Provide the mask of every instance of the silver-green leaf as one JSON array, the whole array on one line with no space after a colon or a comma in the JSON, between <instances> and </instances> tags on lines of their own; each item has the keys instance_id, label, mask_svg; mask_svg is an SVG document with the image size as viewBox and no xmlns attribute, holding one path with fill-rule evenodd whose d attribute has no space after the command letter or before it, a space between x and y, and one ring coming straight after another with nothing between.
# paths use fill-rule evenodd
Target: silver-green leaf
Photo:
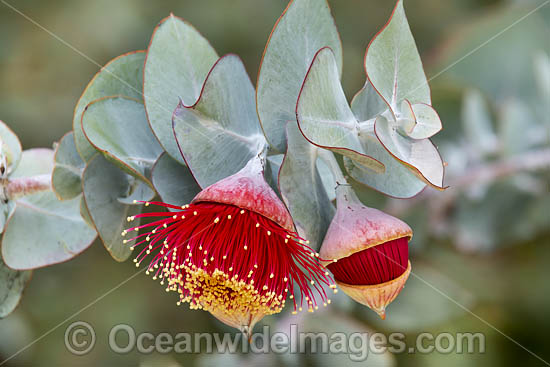
<instances>
[{"instance_id":1,"label":"silver-green leaf","mask_svg":"<svg viewBox=\"0 0 550 367\"><path fill-rule=\"evenodd\" d=\"M153 167L152 176L153 184L163 202L174 205L184 205L190 202L199 192L200 188L193 177L188 167L181 164L177 161L171 158L168 154L164 153L159 158Z\"/></svg>"},{"instance_id":2,"label":"silver-green leaf","mask_svg":"<svg viewBox=\"0 0 550 367\"><path fill-rule=\"evenodd\" d=\"M83 190L86 206L96 229L105 247L114 259L118 261L124 261L130 256L131 252L130 248L131 242L127 244L123 244L122 231L128 227L127 217L139 214L142 211L140 206L121 203L118 199L126 196L130 182L130 177L108 161L101 155L97 154L88 163L83 174Z\"/></svg>"},{"instance_id":3,"label":"silver-green leaf","mask_svg":"<svg viewBox=\"0 0 550 367\"><path fill-rule=\"evenodd\" d=\"M69 260L83 251L91 245L96 236L95 231L86 224L80 215L80 197L69 200L59 201L53 192L49 190L28 195L17 199L14 213L7 223L2 239L2 255L6 264L12 268L21 270L41 267ZM27 177L37 175L50 174L53 168L53 151L48 149L32 149L23 152L22 158L18 167L11 177Z\"/></svg>"},{"instance_id":4,"label":"silver-green leaf","mask_svg":"<svg viewBox=\"0 0 550 367\"><path fill-rule=\"evenodd\" d=\"M119 56L112 60L104 66L100 70L89 83L83 93L76 105L73 120L73 129L76 148L84 161L87 162L96 152L84 135L81 125L82 114L89 103L97 99L108 96L122 95L142 101L143 65L145 57L145 51L135 51Z\"/></svg>"},{"instance_id":5,"label":"silver-green leaf","mask_svg":"<svg viewBox=\"0 0 550 367\"><path fill-rule=\"evenodd\" d=\"M71 131L63 136L56 148L54 159L54 168L52 174L52 188L57 197L61 200L73 199L82 192L81 177L85 164L77 151L75 146L73 132Z\"/></svg>"},{"instance_id":6,"label":"silver-green leaf","mask_svg":"<svg viewBox=\"0 0 550 367\"><path fill-rule=\"evenodd\" d=\"M428 184L437 189L443 189L444 169L444 165L441 157L437 149L429 139L416 140L403 136L395 125L382 116L380 116L375 120L374 131L376 136L380 142L388 152L411 170L418 177Z\"/></svg>"},{"instance_id":7,"label":"silver-green leaf","mask_svg":"<svg viewBox=\"0 0 550 367\"><path fill-rule=\"evenodd\" d=\"M17 136L5 123L0 120L0 159L5 159L5 163L7 166L3 168L5 172L0 172L0 177L4 177L15 170L18 164L21 157L22 151L21 144Z\"/></svg>"},{"instance_id":8,"label":"silver-green leaf","mask_svg":"<svg viewBox=\"0 0 550 367\"><path fill-rule=\"evenodd\" d=\"M141 102L123 97L109 97L97 100L88 105L83 115L82 125L85 135L93 146L129 174L145 182L152 187L149 179L152 166L163 151L148 125L144 107Z\"/></svg>"},{"instance_id":9,"label":"silver-green leaf","mask_svg":"<svg viewBox=\"0 0 550 367\"><path fill-rule=\"evenodd\" d=\"M285 126L287 122L295 120L295 108L301 84L312 61L317 51L326 45L334 50L339 77L342 71L342 46L330 9L326 0L292 0L277 22L268 41L263 56L258 76L257 91L257 110L263 129L270 144L281 153L286 151Z\"/></svg>"},{"instance_id":10,"label":"silver-green leaf","mask_svg":"<svg viewBox=\"0 0 550 367\"><path fill-rule=\"evenodd\" d=\"M191 172L201 187L206 187L237 172L244 167L249 160L260 153L264 149L266 142L261 130L256 112L253 86L240 59L234 55L225 55L213 67L206 80L199 100L193 106L187 106L182 103L175 110L173 118L174 132L178 145Z\"/></svg>"},{"instance_id":11,"label":"silver-green leaf","mask_svg":"<svg viewBox=\"0 0 550 367\"><path fill-rule=\"evenodd\" d=\"M144 83L143 90L146 109L150 125L163 148L175 159L183 163L183 159L179 152L172 129L172 115L180 100L189 105L193 104L199 97L205 78L218 57L215 51L205 38L194 28L189 24L172 14L159 23L153 34L147 53L144 74Z\"/></svg>"},{"instance_id":12,"label":"silver-green leaf","mask_svg":"<svg viewBox=\"0 0 550 367\"><path fill-rule=\"evenodd\" d=\"M384 165L365 153L358 136L360 126L348 104L339 79L337 64L333 53L328 47L319 50L313 61L304 81L299 97L296 110L299 128L308 141L320 147L325 148L349 157L367 168L372 170L374 174L384 172Z\"/></svg>"},{"instance_id":13,"label":"silver-green leaf","mask_svg":"<svg viewBox=\"0 0 550 367\"><path fill-rule=\"evenodd\" d=\"M391 17L386 25L375 37L368 46L365 58L365 66L368 77L373 86L391 107L395 111L403 100L407 99L413 104L420 103L431 104L430 89L425 75L420 57L404 11L402 0L398 0Z\"/></svg>"},{"instance_id":14,"label":"silver-green leaf","mask_svg":"<svg viewBox=\"0 0 550 367\"><path fill-rule=\"evenodd\" d=\"M318 250L334 214L335 210L328 196L316 165L319 148L309 143L299 131L295 121L287 123L287 151L284 157L279 173L279 186L282 197L293 218L299 234L310 241L310 246Z\"/></svg>"}]
</instances>

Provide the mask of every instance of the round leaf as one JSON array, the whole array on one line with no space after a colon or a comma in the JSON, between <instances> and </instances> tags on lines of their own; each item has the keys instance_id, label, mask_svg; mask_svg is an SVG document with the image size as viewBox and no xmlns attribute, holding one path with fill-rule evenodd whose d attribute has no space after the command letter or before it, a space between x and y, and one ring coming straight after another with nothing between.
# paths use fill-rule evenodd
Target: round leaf
<instances>
[{"instance_id":1,"label":"round leaf","mask_svg":"<svg viewBox=\"0 0 550 367\"><path fill-rule=\"evenodd\" d=\"M402 136L392 124L384 116L379 116L375 121L374 131L378 139L390 154L408 167L422 180L437 189L443 189L444 168L442 159L437 149L429 139L415 140Z\"/></svg>"},{"instance_id":2,"label":"round leaf","mask_svg":"<svg viewBox=\"0 0 550 367\"><path fill-rule=\"evenodd\" d=\"M102 152L115 163L131 175L140 179L152 186L148 179L151 168L162 152L162 149L148 126L145 111L143 104L134 100L122 97L110 97L100 99L88 105L83 116L82 123L83 131L90 142L94 147Z\"/></svg>"},{"instance_id":3,"label":"round leaf","mask_svg":"<svg viewBox=\"0 0 550 367\"><path fill-rule=\"evenodd\" d=\"M80 198L62 201L58 200L52 191L45 191L22 197L17 200L15 211L6 225L2 240L2 253L5 263L12 268L21 270L41 267L69 260L89 247L95 238L95 232L84 221L80 215ZM18 177L46 174L52 171L54 151L47 149L33 149L23 152L18 168L11 177Z\"/></svg>"},{"instance_id":4,"label":"round leaf","mask_svg":"<svg viewBox=\"0 0 550 367\"><path fill-rule=\"evenodd\" d=\"M22 152L22 148L19 140L17 136L4 122L0 121L0 156L4 156L6 159L7 167L4 167L7 171L9 173L13 172L16 168L18 164L21 157ZM7 172L0 172L0 176L5 176Z\"/></svg>"},{"instance_id":5,"label":"round leaf","mask_svg":"<svg viewBox=\"0 0 550 367\"><path fill-rule=\"evenodd\" d=\"M375 159L365 154L358 136L358 126L357 121L348 104L339 80L337 65L332 51L328 48L323 48L317 53L305 78L299 97L296 109L296 114L300 129L308 141L320 147L325 148L349 157L375 172L384 172L384 165Z\"/></svg>"},{"instance_id":6,"label":"round leaf","mask_svg":"<svg viewBox=\"0 0 550 367\"><path fill-rule=\"evenodd\" d=\"M419 103L431 104L430 90L415 43L414 39L405 15L402 0L398 1L388 22L380 32L376 35L368 46L365 58L365 66L368 77L374 87L394 111L404 99L408 99L412 104Z\"/></svg>"},{"instance_id":7,"label":"round leaf","mask_svg":"<svg viewBox=\"0 0 550 367\"><path fill-rule=\"evenodd\" d=\"M131 243L123 244L122 231L128 226L127 217L137 215L141 210L141 206L129 205L120 202L118 199L125 196L128 192L129 188L129 176L110 163L102 155L95 155L88 163L83 174L83 192L86 206L96 229L104 245L114 259L118 261L124 261L130 256L131 252L130 247Z\"/></svg>"},{"instance_id":8,"label":"round leaf","mask_svg":"<svg viewBox=\"0 0 550 367\"><path fill-rule=\"evenodd\" d=\"M270 144L280 152L286 151L285 128L287 121L295 121L295 108L301 84L311 63L317 51L326 46L331 47L336 56L336 61L339 77L342 71L342 45L336 27L326 0L292 0L277 22L272 32L265 49L260 67L257 86L257 108L263 129Z\"/></svg>"},{"instance_id":9,"label":"round leaf","mask_svg":"<svg viewBox=\"0 0 550 367\"><path fill-rule=\"evenodd\" d=\"M178 145L191 172L201 187L206 187L237 172L245 166L248 161L262 151L265 146L265 139L261 131L255 107L254 92L253 86L240 59L234 55L225 55L213 67L206 80L199 100L193 106L186 106L181 102L175 111L173 119L174 131Z\"/></svg>"},{"instance_id":10,"label":"round leaf","mask_svg":"<svg viewBox=\"0 0 550 367\"><path fill-rule=\"evenodd\" d=\"M298 128L296 122L288 122L287 127L287 150L279 172L279 186L282 197L290 212L300 235L310 241L310 246L315 249L319 248L334 214L335 210L328 196L319 172L316 167L317 153L318 148L305 140Z\"/></svg>"},{"instance_id":11,"label":"round leaf","mask_svg":"<svg viewBox=\"0 0 550 367\"><path fill-rule=\"evenodd\" d=\"M187 106L195 103L200 94L205 79L209 71L218 58L217 54L208 42L198 31L185 21L171 14L158 25L153 34L147 53L147 58L145 63L143 92L147 114L151 128L165 150L175 159L183 163L174 136L171 123L173 112L181 98Z\"/></svg>"},{"instance_id":12,"label":"round leaf","mask_svg":"<svg viewBox=\"0 0 550 367\"><path fill-rule=\"evenodd\" d=\"M74 140L73 132L69 132L63 136L56 149L54 159L54 168L52 174L52 187L57 197L61 200L66 200L74 198L82 192L81 180L81 176L85 163L77 152Z\"/></svg>"},{"instance_id":13,"label":"round leaf","mask_svg":"<svg viewBox=\"0 0 550 367\"><path fill-rule=\"evenodd\" d=\"M442 124L440 119L436 111L429 105L421 103L412 104L412 111L414 115L415 120L414 121L415 123L412 129L408 134L408 136L414 139L425 139L429 138L434 135L442 129Z\"/></svg>"},{"instance_id":14,"label":"round leaf","mask_svg":"<svg viewBox=\"0 0 550 367\"><path fill-rule=\"evenodd\" d=\"M381 146L371 143L366 145L368 154L383 163L386 167L386 171L380 174L376 174L353 161L347 157L344 157L344 165L347 172L350 176L361 183L370 187L386 195L397 198L410 198L418 194L426 187L426 183L421 180L409 169L398 161ZM369 135L369 137L362 137L373 141L377 138L373 135Z\"/></svg>"},{"instance_id":15,"label":"round leaf","mask_svg":"<svg viewBox=\"0 0 550 367\"><path fill-rule=\"evenodd\" d=\"M76 105L73 120L73 129L76 148L83 160L87 162L95 153L94 149L90 144L84 135L81 125L81 121L84 110L89 103L99 98L116 95L122 95L137 99L142 100L142 95L143 65L145 57L144 51L136 51L119 56L108 63L99 71L89 83L83 93Z\"/></svg>"},{"instance_id":16,"label":"round leaf","mask_svg":"<svg viewBox=\"0 0 550 367\"><path fill-rule=\"evenodd\" d=\"M200 189L188 168L173 159L165 153L159 157L153 168L152 179L155 188L164 202L175 205L183 205L189 203L198 193Z\"/></svg>"}]
</instances>

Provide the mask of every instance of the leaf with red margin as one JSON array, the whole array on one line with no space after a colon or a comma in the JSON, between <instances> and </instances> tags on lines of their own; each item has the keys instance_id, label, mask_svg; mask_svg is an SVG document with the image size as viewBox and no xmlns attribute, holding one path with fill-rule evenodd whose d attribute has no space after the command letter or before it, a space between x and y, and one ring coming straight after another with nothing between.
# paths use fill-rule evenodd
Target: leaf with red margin
<instances>
[{"instance_id":1,"label":"leaf with red margin","mask_svg":"<svg viewBox=\"0 0 550 367\"><path fill-rule=\"evenodd\" d=\"M144 107L141 102L121 96L101 98L92 102L87 106L83 115L82 124L83 131L86 137L95 149L103 153L107 158L129 174L144 182L153 190L153 186L150 180L151 168L162 152L161 147L151 131L147 121Z\"/></svg>"},{"instance_id":2,"label":"leaf with red margin","mask_svg":"<svg viewBox=\"0 0 550 367\"><path fill-rule=\"evenodd\" d=\"M437 189L443 189L444 167L441 157L437 149L429 139L416 140L403 136L398 132L398 128L391 123L383 116L379 116L375 121L374 130L377 138L384 147L391 155L410 168L418 177L431 186Z\"/></svg>"},{"instance_id":3,"label":"leaf with red margin","mask_svg":"<svg viewBox=\"0 0 550 367\"><path fill-rule=\"evenodd\" d=\"M299 127L306 140L318 146L339 153L352 159L376 173L384 173L384 165L375 159L366 154L358 136L358 123L349 106L340 83L337 65L333 53L330 48L322 48L315 56L303 83L296 107L296 115Z\"/></svg>"},{"instance_id":4,"label":"leaf with red margin","mask_svg":"<svg viewBox=\"0 0 550 367\"><path fill-rule=\"evenodd\" d=\"M237 172L244 167L249 160L260 153L266 147L266 142L261 130L255 108L254 88L239 57L231 54L222 57L212 68L205 81L200 97L194 105L186 106L181 102L174 112L173 119L173 134L176 138L181 154L199 185L204 188L216 182Z\"/></svg>"},{"instance_id":5,"label":"leaf with red margin","mask_svg":"<svg viewBox=\"0 0 550 367\"><path fill-rule=\"evenodd\" d=\"M289 4L275 25L264 50L258 76L256 99L258 115L268 142L277 150L282 153L286 150L286 135L285 126L287 121L295 121L295 107L302 82L317 51L323 47L331 47L336 55L336 61L339 77L342 71L342 46L327 0L293 0Z\"/></svg>"},{"instance_id":6,"label":"leaf with red margin","mask_svg":"<svg viewBox=\"0 0 550 367\"><path fill-rule=\"evenodd\" d=\"M182 163L184 162L178 149L172 130L172 115L180 100L187 105L191 105L196 102L199 97L203 84L208 73L218 58L217 53L208 42L193 26L172 14L160 22L153 34L148 48L145 62L143 80L143 91L146 111L149 123L155 135L166 152L173 158Z\"/></svg>"},{"instance_id":7,"label":"leaf with red margin","mask_svg":"<svg viewBox=\"0 0 550 367\"><path fill-rule=\"evenodd\" d=\"M322 179L316 165L318 148L306 140L300 132L295 121L290 121L287 125L287 150L280 168L278 179L281 195L291 214L299 234L310 241L310 246L318 251L335 211L333 205L328 196Z\"/></svg>"},{"instance_id":8,"label":"leaf with red margin","mask_svg":"<svg viewBox=\"0 0 550 367\"><path fill-rule=\"evenodd\" d=\"M403 100L407 99L413 104L420 103L431 104L430 89L423 69L421 60L403 8L403 0L398 1L389 20L379 33L374 37L367 48L365 59L365 67L368 78L374 87L395 112Z\"/></svg>"},{"instance_id":9,"label":"leaf with red margin","mask_svg":"<svg viewBox=\"0 0 550 367\"><path fill-rule=\"evenodd\" d=\"M143 65L145 58L145 51L135 51L121 55L110 61L95 75L89 83L78 101L74 111L73 126L75 145L77 150L84 161L87 162L95 154L95 150L85 137L81 125L82 115L87 105L94 100L107 96L122 95L140 100L143 99L142 93Z\"/></svg>"},{"instance_id":10,"label":"leaf with red margin","mask_svg":"<svg viewBox=\"0 0 550 367\"><path fill-rule=\"evenodd\" d=\"M431 137L442 130L442 124L438 114L432 106L421 103L411 105L412 111L414 115L414 124L411 131L407 134L410 138L417 139L426 139Z\"/></svg>"},{"instance_id":11,"label":"leaf with red margin","mask_svg":"<svg viewBox=\"0 0 550 367\"><path fill-rule=\"evenodd\" d=\"M95 231L86 224L80 214L80 197L69 200L59 201L51 190L20 197L16 202L15 211L7 223L2 239L2 256L6 264L11 268L21 270L33 269L70 260L90 246L96 237ZM21 160L18 167L10 177L14 178L50 174L53 168L53 160L54 152L49 149L31 149L23 152Z\"/></svg>"}]
</instances>

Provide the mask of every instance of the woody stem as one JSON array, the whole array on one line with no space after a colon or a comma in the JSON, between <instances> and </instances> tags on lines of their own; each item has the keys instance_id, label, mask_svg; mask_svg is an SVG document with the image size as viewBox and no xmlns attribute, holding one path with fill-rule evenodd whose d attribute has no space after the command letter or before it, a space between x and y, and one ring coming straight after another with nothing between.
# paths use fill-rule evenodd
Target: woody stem
<instances>
[{"instance_id":1,"label":"woody stem","mask_svg":"<svg viewBox=\"0 0 550 367\"><path fill-rule=\"evenodd\" d=\"M47 174L41 175L28 177L24 177L12 179L7 179L0 182L0 186L2 190L0 190L0 198L4 200L14 200L20 197L40 192L46 191L51 189L51 175Z\"/></svg>"}]
</instances>

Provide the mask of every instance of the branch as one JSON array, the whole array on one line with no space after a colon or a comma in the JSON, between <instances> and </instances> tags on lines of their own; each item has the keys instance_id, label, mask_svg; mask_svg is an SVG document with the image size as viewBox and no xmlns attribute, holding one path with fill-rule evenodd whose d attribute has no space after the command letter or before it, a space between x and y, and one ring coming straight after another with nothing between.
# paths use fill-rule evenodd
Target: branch
<instances>
[{"instance_id":1,"label":"branch","mask_svg":"<svg viewBox=\"0 0 550 367\"><path fill-rule=\"evenodd\" d=\"M5 180L0 185L4 188L0 194L4 200L14 200L21 197L40 192L51 190L51 174L46 174L29 177L24 177Z\"/></svg>"},{"instance_id":2,"label":"branch","mask_svg":"<svg viewBox=\"0 0 550 367\"><path fill-rule=\"evenodd\" d=\"M453 203L461 192L471 186L486 183L490 183L502 178L508 177L518 173L536 171L546 169L550 169L550 149L546 148L544 149L536 150L517 155L513 157L481 165L468 171L463 175L455 178L450 184L450 188L443 193L430 190L426 190L416 197L408 200L391 200L386 210L393 215L400 216L412 206L422 200L428 199L430 207L434 217L445 218L444 214L449 206Z\"/></svg>"},{"instance_id":3,"label":"branch","mask_svg":"<svg viewBox=\"0 0 550 367\"><path fill-rule=\"evenodd\" d=\"M456 179L450 186L460 189L473 184L487 183L491 182L503 177L510 176L518 172L535 171L550 167L550 149L542 149L540 150L532 151L504 160L479 166L466 174Z\"/></svg>"}]
</instances>

